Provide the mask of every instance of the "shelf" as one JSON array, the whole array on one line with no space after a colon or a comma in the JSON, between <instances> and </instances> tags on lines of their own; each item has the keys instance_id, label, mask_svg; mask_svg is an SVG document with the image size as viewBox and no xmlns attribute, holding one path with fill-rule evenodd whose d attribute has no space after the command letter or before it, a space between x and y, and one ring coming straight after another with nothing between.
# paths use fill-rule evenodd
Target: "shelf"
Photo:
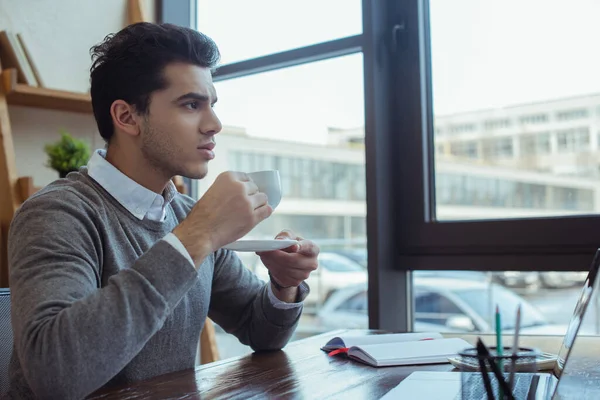
<instances>
[{"instance_id":1,"label":"shelf","mask_svg":"<svg viewBox=\"0 0 600 400\"><path fill-rule=\"evenodd\" d=\"M2 80L8 104L55 110L68 111L82 113L92 113L92 108L90 95L86 93L79 93L67 91L35 87L23 84L16 83L16 71L9 69L2 71Z\"/></svg>"}]
</instances>

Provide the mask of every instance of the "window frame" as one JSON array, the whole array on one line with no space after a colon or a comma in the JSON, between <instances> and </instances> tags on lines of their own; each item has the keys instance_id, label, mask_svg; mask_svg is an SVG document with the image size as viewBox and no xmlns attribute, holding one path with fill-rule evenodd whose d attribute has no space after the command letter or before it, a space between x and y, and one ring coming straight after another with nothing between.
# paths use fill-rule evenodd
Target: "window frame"
<instances>
[{"instance_id":1,"label":"window frame","mask_svg":"<svg viewBox=\"0 0 600 400\"><path fill-rule=\"evenodd\" d=\"M435 216L435 180L432 89L428 0L405 0L400 2L388 1L388 14L398 19L387 26L400 25L399 36L394 41L397 47L391 50L394 73L389 103L394 104L399 112L391 114L390 124L399 129L388 129L391 134L379 136L379 140L385 141L389 148L397 149L398 157L397 173L393 180L395 187L408 189L403 191L392 191L390 195L396 204L402 204L391 215L396 227L392 232L397 244L393 259L398 260L395 267L400 270L445 270L454 269L492 271L509 270L545 270L578 271L587 269L598 244L593 235L593 228L600 223L600 216L553 217L464 221L438 221Z\"/></svg>"}]
</instances>

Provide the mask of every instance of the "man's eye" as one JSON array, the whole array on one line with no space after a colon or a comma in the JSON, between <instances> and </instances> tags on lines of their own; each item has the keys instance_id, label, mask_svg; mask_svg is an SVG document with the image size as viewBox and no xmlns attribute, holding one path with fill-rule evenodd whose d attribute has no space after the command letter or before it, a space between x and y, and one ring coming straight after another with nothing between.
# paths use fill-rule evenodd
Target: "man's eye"
<instances>
[{"instance_id":1,"label":"man's eye","mask_svg":"<svg viewBox=\"0 0 600 400\"><path fill-rule=\"evenodd\" d=\"M193 101L191 102L185 103L184 106L185 107L189 109L194 110L199 108L199 105L197 101Z\"/></svg>"}]
</instances>

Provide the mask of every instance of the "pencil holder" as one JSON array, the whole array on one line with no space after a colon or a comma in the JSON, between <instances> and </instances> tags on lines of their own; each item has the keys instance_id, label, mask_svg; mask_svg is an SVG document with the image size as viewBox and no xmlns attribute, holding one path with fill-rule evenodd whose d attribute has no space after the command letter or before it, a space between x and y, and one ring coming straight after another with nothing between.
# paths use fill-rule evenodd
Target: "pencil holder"
<instances>
[{"instance_id":1,"label":"pencil holder","mask_svg":"<svg viewBox=\"0 0 600 400\"><path fill-rule=\"evenodd\" d=\"M478 354L477 348L468 348L459 353L460 362L458 368L461 374L461 399L489 399L499 400L510 399L526 399L531 386L532 379L537 371L537 359L540 353L534 348L521 348L513 355L511 347L503 347L502 355L498 355L496 347L489 347L489 355L485 356Z\"/></svg>"}]
</instances>

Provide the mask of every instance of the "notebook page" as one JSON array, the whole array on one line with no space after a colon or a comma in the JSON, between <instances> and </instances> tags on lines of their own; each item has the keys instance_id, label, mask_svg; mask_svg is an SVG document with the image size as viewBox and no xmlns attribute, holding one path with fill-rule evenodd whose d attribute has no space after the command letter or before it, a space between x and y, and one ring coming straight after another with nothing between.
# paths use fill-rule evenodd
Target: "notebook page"
<instances>
[{"instance_id":1,"label":"notebook page","mask_svg":"<svg viewBox=\"0 0 600 400\"><path fill-rule=\"evenodd\" d=\"M466 348L472 347L470 344L462 339L454 338L449 339L443 339L405 343L390 343L363 345L355 347L351 349L349 355L357 357L377 366L420 364L448 362L447 358L455 355Z\"/></svg>"},{"instance_id":2,"label":"notebook page","mask_svg":"<svg viewBox=\"0 0 600 400\"><path fill-rule=\"evenodd\" d=\"M348 347L368 345L373 344L396 343L416 341L427 339L442 339L443 337L440 333L434 332L419 332L417 333L380 334L374 335L355 335L335 337L328 342L322 349L328 351L343 347Z\"/></svg>"}]
</instances>

